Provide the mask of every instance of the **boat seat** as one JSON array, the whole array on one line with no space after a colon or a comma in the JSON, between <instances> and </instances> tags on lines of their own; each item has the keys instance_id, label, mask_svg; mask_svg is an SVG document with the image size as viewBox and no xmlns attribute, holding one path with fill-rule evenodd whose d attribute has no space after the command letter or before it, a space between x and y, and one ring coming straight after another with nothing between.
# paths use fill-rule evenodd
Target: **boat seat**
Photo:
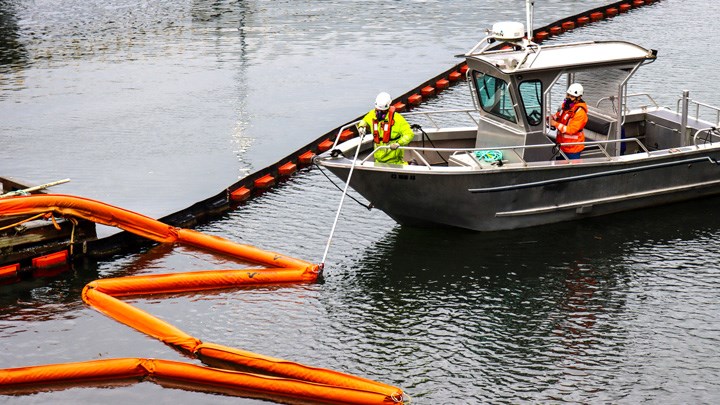
<instances>
[{"instance_id":1,"label":"boat seat","mask_svg":"<svg viewBox=\"0 0 720 405\"><path fill-rule=\"evenodd\" d=\"M607 140L613 124L616 121L599 116L588 114L588 121L583 131L585 135L585 139L587 142L598 141L603 141ZM584 158L605 156L598 145L590 145L585 148L582 155Z\"/></svg>"},{"instance_id":2,"label":"boat seat","mask_svg":"<svg viewBox=\"0 0 720 405\"><path fill-rule=\"evenodd\" d=\"M609 134L612 126L615 121L602 117L590 114L588 114L588 121L585 127L585 131L586 139L596 141L603 140L607 140Z\"/></svg>"}]
</instances>

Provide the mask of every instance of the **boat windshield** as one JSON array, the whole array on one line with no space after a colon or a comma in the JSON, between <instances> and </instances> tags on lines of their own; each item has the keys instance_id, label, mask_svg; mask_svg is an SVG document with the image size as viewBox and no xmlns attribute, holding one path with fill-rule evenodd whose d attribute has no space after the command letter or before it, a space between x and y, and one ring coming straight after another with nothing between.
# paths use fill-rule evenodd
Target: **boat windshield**
<instances>
[{"instance_id":1,"label":"boat windshield","mask_svg":"<svg viewBox=\"0 0 720 405\"><path fill-rule=\"evenodd\" d=\"M475 72L475 87L478 94L478 98L481 108L486 112L506 120L516 123L516 117L514 109L514 105L511 98L507 82L491 75L480 72Z\"/></svg>"},{"instance_id":2,"label":"boat windshield","mask_svg":"<svg viewBox=\"0 0 720 405\"><path fill-rule=\"evenodd\" d=\"M542 109L542 102L541 102L543 93L542 88L542 82L538 80L531 80L520 83L519 88L519 92L523 102L524 110L527 120L530 125L539 125L542 121L543 116Z\"/></svg>"}]
</instances>

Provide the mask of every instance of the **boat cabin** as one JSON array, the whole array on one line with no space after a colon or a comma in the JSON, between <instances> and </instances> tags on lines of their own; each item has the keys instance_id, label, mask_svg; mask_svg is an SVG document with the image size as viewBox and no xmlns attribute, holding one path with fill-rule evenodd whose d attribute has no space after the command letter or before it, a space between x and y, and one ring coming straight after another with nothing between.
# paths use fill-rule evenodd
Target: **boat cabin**
<instances>
[{"instance_id":1,"label":"boat cabin","mask_svg":"<svg viewBox=\"0 0 720 405\"><path fill-rule=\"evenodd\" d=\"M479 149L515 145L544 145L553 143L545 121L558 109L564 99L567 87L576 81L584 87L583 99L587 104L589 121L585 129L586 141L609 141L637 135L623 133L627 96L627 82L640 66L655 60L656 52L625 41L596 41L542 46L526 39L522 24L512 23L494 24L492 33L465 55L468 67L468 78L474 103L480 114L475 147ZM516 151L527 162L552 159L552 148L530 148ZM619 154L623 148L616 143L607 143L606 150L612 155Z\"/></svg>"}]
</instances>

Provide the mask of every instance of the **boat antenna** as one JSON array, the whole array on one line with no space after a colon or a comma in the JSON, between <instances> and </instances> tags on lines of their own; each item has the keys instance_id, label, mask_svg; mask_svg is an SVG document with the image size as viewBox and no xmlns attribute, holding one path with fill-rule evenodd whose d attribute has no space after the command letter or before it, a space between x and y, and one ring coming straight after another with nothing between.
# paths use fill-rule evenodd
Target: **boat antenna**
<instances>
[{"instance_id":1,"label":"boat antenna","mask_svg":"<svg viewBox=\"0 0 720 405\"><path fill-rule=\"evenodd\" d=\"M527 39L532 42L533 34L533 20L534 0L526 0L526 15L527 35Z\"/></svg>"}]
</instances>

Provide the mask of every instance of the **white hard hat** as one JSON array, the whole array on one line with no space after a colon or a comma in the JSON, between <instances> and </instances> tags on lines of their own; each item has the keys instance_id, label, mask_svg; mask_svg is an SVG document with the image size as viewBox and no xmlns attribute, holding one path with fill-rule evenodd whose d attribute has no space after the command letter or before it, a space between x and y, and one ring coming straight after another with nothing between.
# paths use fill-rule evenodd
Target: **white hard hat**
<instances>
[{"instance_id":1,"label":"white hard hat","mask_svg":"<svg viewBox=\"0 0 720 405\"><path fill-rule=\"evenodd\" d=\"M382 111L387 110L388 110L390 106L392 101L392 97L388 93L384 92L380 92L376 98L375 104L375 108Z\"/></svg>"},{"instance_id":2,"label":"white hard hat","mask_svg":"<svg viewBox=\"0 0 720 405\"><path fill-rule=\"evenodd\" d=\"M580 97L584 94L583 93L584 90L582 85L578 83L572 83L568 88L566 93L575 97Z\"/></svg>"}]
</instances>

